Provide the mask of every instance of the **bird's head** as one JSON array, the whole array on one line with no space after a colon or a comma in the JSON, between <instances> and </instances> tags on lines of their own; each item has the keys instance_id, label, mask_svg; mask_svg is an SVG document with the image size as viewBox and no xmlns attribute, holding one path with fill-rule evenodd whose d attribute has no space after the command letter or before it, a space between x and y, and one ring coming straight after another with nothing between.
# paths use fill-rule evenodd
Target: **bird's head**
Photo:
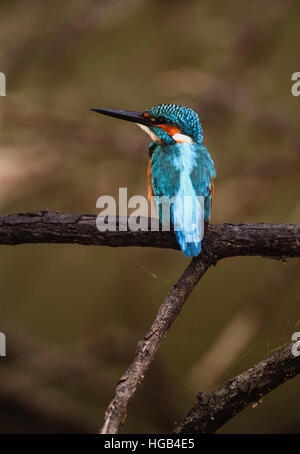
<instances>
[{"instance_id":1,"label":"bird's head","mask_svg":"<svg viewBox=\"0 0 300 454\"><path fill-rule=\"evenodd\" d=\"M150 108L141 113L123 110L105 109L90 109L96 112L106 115L134 122L150 135L151 139L155 142L160 142L164 144L186 143L196 143L201 144L203 139L202 132L202 128L197 113L189 108L174 104L161 104Z\"/></svg>"}]
</instances>

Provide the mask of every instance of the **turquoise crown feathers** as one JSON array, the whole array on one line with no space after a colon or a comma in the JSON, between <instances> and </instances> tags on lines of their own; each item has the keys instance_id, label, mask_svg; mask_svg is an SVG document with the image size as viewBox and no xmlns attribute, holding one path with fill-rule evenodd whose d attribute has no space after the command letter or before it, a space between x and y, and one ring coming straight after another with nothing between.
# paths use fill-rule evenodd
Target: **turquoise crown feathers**
<instances>
[{"instance_id":1,"label":"turquoise crown feathers","mask_svg":"<svg viewBox=\"0 0 300 454\"><path fill-rule=\"evenodd\" d=\"M180 129L181 134L191 137L194 142L200 144L203 142L203 136L202 127L199 120L198 114L190 108L175 104L162 104L151 107L144 112L148 114L156 120L161 119L161 124L177 125Z\"/></svg>"}]
</instances>

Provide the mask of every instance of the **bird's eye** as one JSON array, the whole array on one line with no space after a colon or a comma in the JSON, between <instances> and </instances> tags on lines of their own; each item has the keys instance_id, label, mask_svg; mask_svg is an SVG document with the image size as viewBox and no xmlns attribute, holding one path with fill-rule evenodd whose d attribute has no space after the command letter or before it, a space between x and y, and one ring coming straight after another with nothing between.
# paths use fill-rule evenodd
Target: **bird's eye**
<instances>
[{"instance_id":1,"label":"bird's eye","mask_svg":"<svg viewBox=\"0 0 300 454\"><path fill-rule=\"evenodd\" d=\"M151 117L150 120L153 124L159 125L160 124L165 124L166 122L165 118L160 116L161 117L155 117L157 118Z\"/></svg>"},{"instance_id":2,"label":"bird's eye","mask_svg":"<svg viewBox=\"0 0 300 454\"><path fill-rule=\"evenodd\" d=\"M151 117L147 118L153 125L157 125L164 124L166 123L166 119L165 118L160 116L161 117Z\"/></svg>"}]
</instances>

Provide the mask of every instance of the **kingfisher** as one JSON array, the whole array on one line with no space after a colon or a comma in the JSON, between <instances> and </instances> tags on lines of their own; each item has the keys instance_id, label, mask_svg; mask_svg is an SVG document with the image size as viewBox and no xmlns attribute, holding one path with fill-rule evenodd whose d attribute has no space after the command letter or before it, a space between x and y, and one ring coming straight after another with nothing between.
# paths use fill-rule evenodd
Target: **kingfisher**
<instances>
[{"instance_id":1,"label":"kingfisher","mask_svg":"<svg viewBox=\"0 0 300 454\"><path fill-rule=\"evenodd\" d=\"M149 154L147 175L148 183L148 198L154 197L158 210L160 221L164 223L162 205L158 203L161 198L172 201L169 205L170 215L178 243L183 253L188 257L198 256L201 251L201 244L204 234L204 226L210 221L214 191L214 184L213 180L216 176L215 166L212 158L203 143L203 132L197 113L190 108L175 104L161 104L149 108L143 112L137 112L122 110L95 108L90 110L98 113L135 123L150 136Z\"/></svg>"}]
</instances>

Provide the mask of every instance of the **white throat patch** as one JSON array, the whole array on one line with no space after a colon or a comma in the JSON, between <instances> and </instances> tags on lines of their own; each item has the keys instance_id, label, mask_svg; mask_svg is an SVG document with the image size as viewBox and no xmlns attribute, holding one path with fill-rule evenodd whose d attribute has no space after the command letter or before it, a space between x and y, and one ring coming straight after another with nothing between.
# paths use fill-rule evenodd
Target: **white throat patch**
<instances>
[{"instance_id":1,"label":"white throat patch","mask_svg":"<svg viewBox=\"0 0 300 454\"><path fill-rule=\"evenodd\" d=\"M152 131L151 132L150 128L145 125L136 123L138 127L139 127L144 131L151 137L152 141L159 141L160 143L160 140L158 136Z\"/></svg>"},{"instance_id":2,"label":"white throat patch","mask_svg":"<svg viewBox=\"0 0 300 454\"><path fill-rule=\"evenodd\" d=\"M188 136L183 134L177 133L172 136L172 137L176 142L183 143L190 143L190 144L194 143L191 137Z\"/></svg>"}]
</instances>

